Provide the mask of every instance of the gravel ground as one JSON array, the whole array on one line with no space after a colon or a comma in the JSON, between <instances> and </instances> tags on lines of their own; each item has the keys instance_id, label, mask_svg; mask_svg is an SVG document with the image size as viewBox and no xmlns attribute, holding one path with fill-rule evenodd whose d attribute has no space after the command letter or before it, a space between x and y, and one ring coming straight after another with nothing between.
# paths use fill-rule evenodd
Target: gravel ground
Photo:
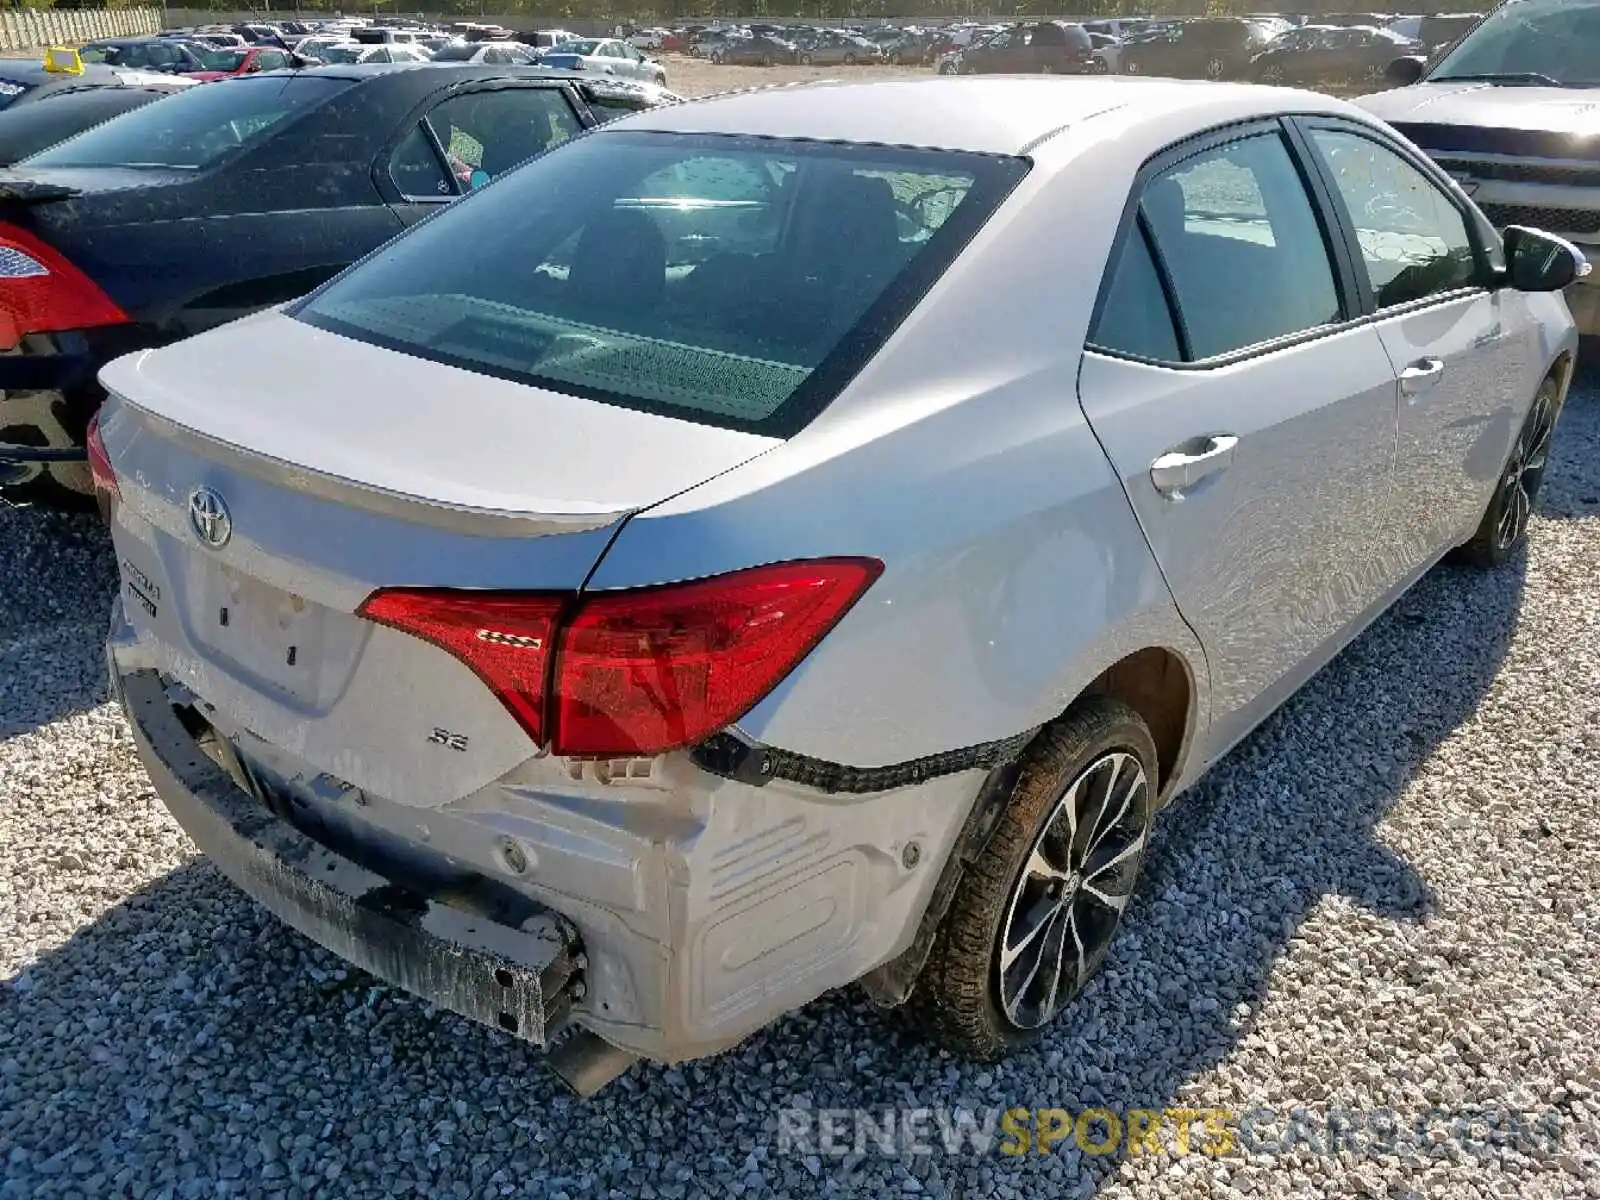
<instances>
[{"instance_id":1,"label":"gravel ground","mask_svg":"<svg viewBox=\"0 0 1600 1200\"><path fill-rule=\"evenodd\" d=\"M1600 867L1592 770L1600 751L1600 595L1600 385L1573 393L1526 560L1496 575L1437 570L1164 818L1144 887L1109 967L1042 1049L995 1068L971 1068L930 1051L851 993L825 997L722 1058L673 1070L640 1066L588 1105L566 1098L525 1047L376 984L277 924L197 857L146 784L119 714L103 701L98 639L114 573L104 538L91 520L0 510L0 1121L0 1195L678 1196L693 1195L1175 1196L1248 1195L1599 1197L1600 1026ZM1063 1141L1052 1154L810 1156L780 1149L779 1109L1085 1107L1270 1109L1266 1135L1225 1155L1091 1156ZM1550 1124L1510 1145L1458 1144L1442 1123L1422 1139L1329 1152L1323 1142L1270 1150L1298 1107L1313 1139L1332 1110L1391 1110L1406 1125L1431 1109L1529 1113Z\"/></svg>"}]
</instances>

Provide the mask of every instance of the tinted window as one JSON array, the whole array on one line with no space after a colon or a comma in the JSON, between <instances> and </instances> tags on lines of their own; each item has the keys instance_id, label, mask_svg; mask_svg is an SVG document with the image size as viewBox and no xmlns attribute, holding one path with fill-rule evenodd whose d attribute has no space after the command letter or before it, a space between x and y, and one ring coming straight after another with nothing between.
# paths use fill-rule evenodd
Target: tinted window
<instances>
[{"instance_id":1,"label":"tinted window","mask_svg":"<svg viewBox=\"0 0 1600 1200\"><path fill-rule=\"evenodd\" d=\"M313 76L294 76L235 80L185 89L163 102L125 114L28 160L29 166L54 167L143 166L194 169L210 166L233 152L258 141L271 130L350 86L349 81Z\"/></svg>"},{"instance_id":2,"label":"tinted window","mask_svg":"<svg viewBox=\"0 0 1600 1200\"><path fill-rule=\"evenodd\" d=\"M162 93L152 90L123 87L92 87L77 91L54 94L9 113L0 125L0 166L9 165L24 157L54 145L76 133L122 113L160 98Z\"/></svg>"},{"instance_id":3,"label":"tinted window","mask_svg":"<svg viewBox=\"0 0 1600 1200\"><path fill-rule=\"evenodd\" d=\"M1383 308L1471 285L1479 278L1478 265L1465 216L1439 187L1398 154L1363 136L1316 128L1310 135L1332 170L1338 192L1348 210L1377 303Z\"/></svg>"},{"instance_id":4,"label":"tinted window","mask_svg":"<svg viewBox=\"0 0 1600 1200\"><path fill-rule=\"evenodd\" d=\"M1174 290L1192 359L1207 358L1339 320L1340 307L1325 241L1304 185L1283 141L1275 134L1248 138L1194 155L1150 181L1140 205Z\"/></svg>"},{"instance_id":5,"label":"tinted window","mask_svg":"<svg viewBox=\"0 0 1600 1200\"><path fill-rule=\"evenodd\" d=\"M1101 347L1160 361L1176 361L1182 356L1166 298L1143 231L1135 224L1125 243L1110 283L1091 341Z\"/></svg>"},{"instance_id":6,"label":"tinted window","mask_svg":"<svg viewBox=\"0 0 1600 1200\"><path fill-rule=\"evenodd\" d=\"M576 134L582 129L562 90L555 88L508 88L455 95L433 109L426 117L441 145L446 148L453 173L467 186L476 186Z\"/></svg>"},{"instance_id":7,"label":"tinted window","mask_svg":"<svg viewBox=\"0 0 1600 1200\"><path fill-rule=\"evenodd\" d=\"M470 369L711 424L782 434L801 426L894 326L917 292L909 283L863 328L863 317L908 271L937 273L1026 168L1021 161L940 152L618 131L587 137L530 164L502 183L451 207L344 275L296 310L299 318L340 333Z\"/></svg>"},{"instance_id":8,"label":"tinted window","mask_svg":"<svg viewBox=\"0 0 1600 1200\"><path fill-rule=\"evenodd\" d=\"M404 196L414 198L448 198L457 194L443 168L427 136L420 126L413 129L399 145L391 158L389 168L390 178L399 192Z\"/></svg>"},{"instance_id":9,"label":"tinted window","mask_svg":"<svg viewBox=\"0 0 1600 1200\"><path fill-rule=\"evenodd\" d=\"M434 56L434 61L446 62L455 61L471 61L480 47L470 43L451 43L439 49Z\"/></svg>"}]
</instances>

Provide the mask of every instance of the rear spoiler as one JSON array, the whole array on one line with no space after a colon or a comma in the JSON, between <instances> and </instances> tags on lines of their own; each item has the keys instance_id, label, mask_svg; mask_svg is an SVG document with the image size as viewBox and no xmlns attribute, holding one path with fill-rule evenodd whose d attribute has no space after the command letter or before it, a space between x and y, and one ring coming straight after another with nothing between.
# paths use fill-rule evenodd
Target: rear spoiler
<instances>
[{"instance_id":1,"label":"rear spoiler","mask_svg":"<svg viewBox=\"0 0 1600 1200\"><path fill-rule=\"evenodd\" d=\"M69 199L80 194L80 189L58 184L22 178L16 179L6 179L0 176L0 203L32 205Z\"/></svg>"}]
</instances>

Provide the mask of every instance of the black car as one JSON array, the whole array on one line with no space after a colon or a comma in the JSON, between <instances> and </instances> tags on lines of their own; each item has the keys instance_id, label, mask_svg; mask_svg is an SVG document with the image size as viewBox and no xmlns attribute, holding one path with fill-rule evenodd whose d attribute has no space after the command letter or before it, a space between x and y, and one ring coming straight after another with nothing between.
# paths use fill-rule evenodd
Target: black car
<instances>
[{"instance_id":1,"label":"black car","mask_svg":"<svg viewBox=\"0 0 1600 1200\"><path fill-rule=\"evenodd\" d=\"M171 94L180 87L87 85L49 94L42 102L13 107L0 112L0 167L8 167L107 120Z\"/></svg>"},{"instance_id":2,"label":"black car","mask_svg":"<svg viewBox=\"0 0 1600 1200\"><path fill-rule=\"evenodd\" d=\"M1093 43L1082 25L1056 21L1018 23L1000 30L983 41L978 41L945 57L938 68L945 74L1043 73L1050 74L1096 74Z\"/></svg>"},{"instance_id":3,"label":"black car","mask_svg":"<svg viewBox=\"0 0 1600 1200\"><path fill-rule=\"evenodd\" d=\"M1422 44L1382 28L1307 26L1282 34L1251 62L1251 78L1264 83L1315 86L1355 81L1371 84L1381 78L1390 63L1398 56L1422 52Z\"/></svg>"},{"instance_id":4,"label":"black car","mask_svg":"<svg viewBox=\"0 0 1600 1200\"><path fill-rule=\"evenodd\" d=\"M1168 25L1126 41L1120 59L1120 69L1125 74L1214 79L1240 79L1248 74L1251 62L1270 42L1262 27L1240 18L1204 18Z\"/></svg>"},{"instance_id":5,"label":"black car","mask_svg":"<svg viewBox=\"0 0 1600 1200\"><path fill-rule=\"evenodd\" d=\"M206 70L205 54L210 48L171 37L149 36L97 40L83 45L79 56L85 64L102 64L113 67L172 74Z\"/></svg>"},{"instance_id":6,"label":"black car","mask_svg":"<svg viewBox=\"0 0 1600 1200\"><path fill-rule=\"evenodd\" d=\"M714 46L710 53L711 61L721 64L735 64L769 66L775 64L795 64L798 60L798 51L794 44L768 35L755 35L742 38L732 38Z\"/></svg>"},{"instance_id":7,"label":"black car","mask_svg":"<svg viewBox=\"0 0 1600 1200\"><path fill-rule=\"evenodd\" d=\"M89 488L81 449L88 419L103 398L95 374L112 356L158 346L305 293L436 208L552 146L612 117L651 106L667 94L648 86L533 68L455 64L330 67L253 75L187 88L161 103L124 114L0 173L0 251L13 269L0 285L0 432L0 477L8 498L67 503Z\"/></svg>"},{"instance_id":8,"label":"black car","mask_svg":"<svg viewBox=\"0 0 1600 1200\"><path fill-rule=\"evenodd\" d=\"M50 71L42 60L16 59L0 59L0 111L34 103L61 93L97 86L121 86L125 81L117 69L98 63L84 63L80 72Z\"/></svg>"}]
</instances>

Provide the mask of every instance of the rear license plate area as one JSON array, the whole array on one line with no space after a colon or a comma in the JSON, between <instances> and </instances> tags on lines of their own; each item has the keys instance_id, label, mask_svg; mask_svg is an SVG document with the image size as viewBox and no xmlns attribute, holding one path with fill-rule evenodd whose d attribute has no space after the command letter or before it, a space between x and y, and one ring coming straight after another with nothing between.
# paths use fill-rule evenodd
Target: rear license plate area
<instances>
[{"instance_id":1,"label":"rear license plate area","mask_svg":"<svg viewBox=\"0 0 1600 1200\"><path fill-rule=\"evenodd\" d=\"M308 697L315 692L315 671L323 652L326 610L304 598L244 574L221 562L202 562L196 570L190 615L195 637L220 660L238 671L298 697Z\"/></svg>"}]
</instances>

